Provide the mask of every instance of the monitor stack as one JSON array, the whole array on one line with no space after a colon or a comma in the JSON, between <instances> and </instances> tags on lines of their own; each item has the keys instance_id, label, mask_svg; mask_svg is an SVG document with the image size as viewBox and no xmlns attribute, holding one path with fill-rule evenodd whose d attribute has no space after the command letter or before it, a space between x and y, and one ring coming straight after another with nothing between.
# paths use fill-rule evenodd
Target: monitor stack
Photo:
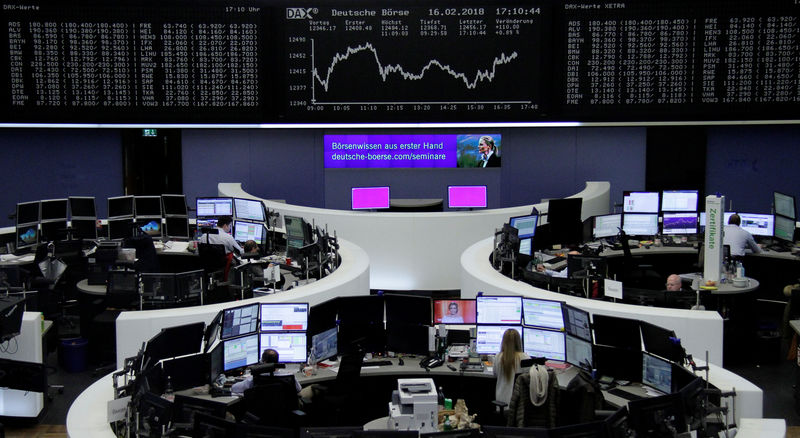
<instances>
[{"instance_id":1,"label":"monitor stack","mask_svg":"<svg viewBox=\"0 0 800 438\"><path fill-rule=\"evenodd\" d=\"M163 236L162 223L163 212L162 211L162 201L160 196L134 196L134 203L135 207L134 210L136 227L144 233L155 239L159 239Z\"/></svg>"},{"instance_id":2,"label":"monitor stack","mask_svg":"<svg viewBox=\"0 0 800 438\"><path fill-rule=\"evenodd\" d=\"M259 200L250 199L234 198L234 214L233 235L236 241L242 243L246 242L250 240L254 241L260 246L267 244L266 220L266 212L263 203Z\"/></svg>"},{"instance_id":3,"label":"monitor stack","mask_svg":"<svg viewBox=\"0 0 800 438\"><path fill-rule=\"evenodd\" d=\"M185 195L179 194L162 194L161 199L165 225L163 234L169 239L174 240L187 240L190 238L189 225Z\"/></svg>"},{"instance_id":4,"label":"monitor stack","mask_svg":"<svg viewBox=\"0 0 800 438\"><path fill-rule=\"evenodd\" d=\"M68 198L71 217L70 226L72 230L72 237L76 239L97 240L97 215L94 197L86 197L72 196Z\"/></svg>"}]
</instances>

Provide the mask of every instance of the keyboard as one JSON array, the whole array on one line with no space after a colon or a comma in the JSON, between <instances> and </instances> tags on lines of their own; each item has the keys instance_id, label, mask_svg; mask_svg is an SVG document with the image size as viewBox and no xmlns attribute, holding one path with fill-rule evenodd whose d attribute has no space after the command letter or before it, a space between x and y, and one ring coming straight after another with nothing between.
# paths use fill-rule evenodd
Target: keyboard
<instances>
[{"instance_id":1,"label":"keyboard","mask_svg":"<svg viewBox=\"0 0 800 438\"><path fill-rule=\"evenodd\" d=\"M394 364L389 360L371 360L369 361L364 361L362 364L363 367L374 366L389 366Z\"/></svg>"},{"instance_id":2,"label":"keyboard","mask_svg":"<svg viewBox=\"0 0 800 438\"><path fill-rule=\"evenodd\" d=\"M613 388L607 391L607 392L611 394L625 399L629 401L638 400L645 398L645 397L640 396L618 388Z\"/></svg>"},{"instance_id":3,"label":"keyboard","mask_svg":"<svg viewBox=\"0 0 800 438\"><path fill-rule=\"evenodd\" d=\"M543 265L546 269L555 270L559 270L563 268L567 265L567 259L563 257L555 257L543 263Z\"/></svg>"}]
</instances>

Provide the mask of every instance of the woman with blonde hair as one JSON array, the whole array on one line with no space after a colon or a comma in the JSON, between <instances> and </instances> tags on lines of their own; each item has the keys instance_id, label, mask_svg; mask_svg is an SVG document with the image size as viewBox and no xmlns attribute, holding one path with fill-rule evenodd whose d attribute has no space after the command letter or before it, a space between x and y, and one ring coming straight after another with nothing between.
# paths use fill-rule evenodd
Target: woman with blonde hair
<instances>
[{"instance_id":1,"label":"woman with blonde hair","mask_svg":"<svg viewBox=\"0 0 800 438\"><path fill-rule=\"evenodd\" d=\"M512 395L514 382L515 374L521 372L521 360L530 358L522 349L522 344L520 334L516 329L507 329L503 335L501 343L501 350L496 356L493 367L493 371L497 379L495 400L509 403Z\"/></svg>"}]
</instances>

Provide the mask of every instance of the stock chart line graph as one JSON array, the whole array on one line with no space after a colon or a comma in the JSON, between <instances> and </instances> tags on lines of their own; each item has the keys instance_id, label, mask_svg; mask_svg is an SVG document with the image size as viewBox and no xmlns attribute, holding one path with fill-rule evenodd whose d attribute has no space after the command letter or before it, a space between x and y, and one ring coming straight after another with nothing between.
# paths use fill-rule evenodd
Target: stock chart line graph
<instances>
[{"instance_id":1,"label":"stock chart line graph","mask_svg":"<svg viewBox=\"0 0 800 438\"><path fill-rule=\"evenodd\" d=\"M374 60L377 74L384 84L391 75L397 75L404 80L411 81L422 81L430 70L436 69L447 74L460 83L468 90L474 90L484 82L490 83L495 80L498 66L510 64L519 57L518 52L514 51L507 55L503 51L490 62L491 67L486 69L479 69L472 75L458 71L449 65L437 59L431 59L417 72L408 71L400 64L383 64L377 49L372 43L366 42L353 47L349 46L342 52L337 52L332 58L327 68L319 69L317 65L317 58L315 50L315 40L310 38L311 48L312 102L316 104L341 104L345 102L323 102L317 99L316 89L318 84L325 92L329 91L331 76L339 64L347 62L352 56L365 52L371 53ZM410 101L402 102L394 101L390 103L460 103L455 101L442 102L438 101ZM530 103L530 101L501 101L505 103ZM484 103L501 103L500 101L484 101ZM347 103L363 103L361 102L346 102ZM369 102L373 103L386 103L384 102Z\"/></svg>"}]
</instances>

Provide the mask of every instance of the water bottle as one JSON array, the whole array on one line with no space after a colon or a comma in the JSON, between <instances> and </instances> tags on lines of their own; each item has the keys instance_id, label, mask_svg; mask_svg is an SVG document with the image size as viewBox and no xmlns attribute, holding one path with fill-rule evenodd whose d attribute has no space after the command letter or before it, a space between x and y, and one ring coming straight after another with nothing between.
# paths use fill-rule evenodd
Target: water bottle
<instances>
[{"instance_id":1,"label":"water bottle","mask_svg":"<svg viewBox=\"0 0 800 438\"><path fill-rule=\"evenodd\" d=\"M174 392L171 380L171 376L167 376L163 398L164 398L169 401L173 401L174 399Z\"/></svg>"},{"instance_id":2,"label":"water bottle","mask_svg":"<svg viewBox=\"0 0 800 438\"><path fill-rule=\"evenodd\" d=\"M443 388L440 386L438 389L437 401L437 405L438 405L440 411L444 409L444 402L445 398L443 392Z\"/></svg>"}]
</instances>

